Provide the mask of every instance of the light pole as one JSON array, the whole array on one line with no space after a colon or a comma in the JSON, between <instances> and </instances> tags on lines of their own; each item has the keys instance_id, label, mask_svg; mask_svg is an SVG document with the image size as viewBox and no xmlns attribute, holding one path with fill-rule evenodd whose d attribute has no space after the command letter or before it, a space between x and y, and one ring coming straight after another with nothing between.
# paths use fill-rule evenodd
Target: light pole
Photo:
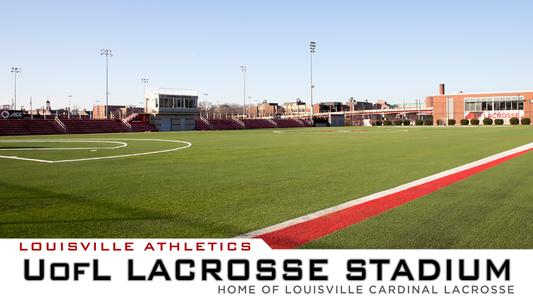
<instances>
[{"instance_id":1,"label":"light pole","mask_svg":"<svg viewBox=\"0 0 533 300\"><path fill-rule=\"evenodd\" d=\"M248 96L247 99L248 97L248 103L252 104L253 103L251 99L252 99L252 96ZM255 117L255 113L253 117L254 119Z\"/></svg>"},{"instance_id":2,"label":"light pole","mask_svg":"<svg viewBox=\"0 0 533 300\"><path fill-rule=\"evenodd\" d=\"M208 115L207 103L208 103L207 101L208 93L203 93L204 99L204 106L206 118L207 120L209 116Z\"/></svg>"},{"instance_id":3,"label":"light pole","mask_svg":"<svg viewBox=\"0 0 533 300\"><path fill-rule=\"evenodd\" d=\"M21 68L17 67L12 67L10 72L14 74L14 97L12 105L13 107L12 109L16 110L17 92L17 74L21 72Z\"/></svg>"},{"instance_id":4,"label":"light pole","mask_svg":"<svg viewBox=\"0 0 533 300\"><path fill-rule=\"evenodd\" d=\"M71 117L71 101L72 95L68 95L68 108L67 115L68 117L66 118L70 119Z\"/></svg>"},{"instance_id":5,"label":"light pole","mask_svg":"<svg viewBox=\"0 0 533 300\"><path fill-rule=\"evenodd\" d=\"M106 119L109 119L109 113L108 104L109 106L108 99L109 94L108 83L108 65L109 57L112 57L113 55L111 50L109 49L101 49L101 50L100 54L106 56L106 102L105 111Z\"/></svg>"},{"instance_id":6,"label":"light pole","mask_svg":"<svg viewBox=\"0 0 533 300\"><path fill-rule=\"evenodd\" d=\"M313 90L314 86L313 81L313 63L312 65L313 59L313 55L315 52L316 46L316 42L312 41L311 41L309 45L310 53L310 94L311 114L311 119L312 119L314 115L313 96Z\"/></svg>"},{"instance_id":7,"label":"light pole","mask_svg":"<svg viewBox=\"0 0 533 300\"><path fill-rule=\"evenodd\" d=\"M242 65L241 67L241 71L243 74L243 119L245 118L246 112L246 76L246 66Z\"/></svg>"},{"instance_id":8,"label":"light pole","mask_svg":"<svg viewBox=\"0 0 533 300\"><path fill-rule=\"evenodd\" d=\"M146 86L149 81L149 79L147 78L141 78L141 82L143 83L143 94L144 92L143 98L143 102L140 104L144 103L144 113L147 113L147 109L146 96Z\"/></svg>"}]
</instances>

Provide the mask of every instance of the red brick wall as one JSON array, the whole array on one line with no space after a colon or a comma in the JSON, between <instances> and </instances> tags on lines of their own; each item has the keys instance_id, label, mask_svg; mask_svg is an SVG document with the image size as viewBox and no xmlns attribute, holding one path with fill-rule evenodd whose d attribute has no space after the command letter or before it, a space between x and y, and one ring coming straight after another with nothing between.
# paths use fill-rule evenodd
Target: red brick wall
<instances>
[{"instance_id":1,"label":"red brick wall","mask_svg":"<svg viewBox=\"0 0 533 300\"><path fill-rule=\"evenodd\" d=\"M437 124L437 120L446 120L446 98L453 98L454 104L454 113L453 117L457 122L464 118L464 98L477 97L484 97L507 96L524 96L524 116L531 119L533 114L531 101L533 98L533 92L513 92L509 93L502 93L480 94L469 94L441 95L426 97L426 104L433 103L433 118L434 124Z\"/></svg>"}]
</instances>

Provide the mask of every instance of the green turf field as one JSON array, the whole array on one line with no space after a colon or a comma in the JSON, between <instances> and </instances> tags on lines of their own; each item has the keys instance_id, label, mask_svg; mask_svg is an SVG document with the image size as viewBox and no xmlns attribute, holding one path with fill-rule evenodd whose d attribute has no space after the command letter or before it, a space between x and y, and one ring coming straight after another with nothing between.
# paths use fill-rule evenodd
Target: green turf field
<instances>
[{"instance_id":1,"label":"green turf field","mask_svg":"<svg viewBox=\"0 0 533 300\"><path fill-rule=\"evenodd\" d=\"M0 158L0 237L232 237L383 190L482 158L533 141L533 127L484 127L448 128L362 128L358 127L194 132L149 133L0 137L0 155L12 158ZM446 188L306 245L319 248L533 248L533 193L528 183L533 181L533 152L520 157Z\"/></svg>"}]
</instances>

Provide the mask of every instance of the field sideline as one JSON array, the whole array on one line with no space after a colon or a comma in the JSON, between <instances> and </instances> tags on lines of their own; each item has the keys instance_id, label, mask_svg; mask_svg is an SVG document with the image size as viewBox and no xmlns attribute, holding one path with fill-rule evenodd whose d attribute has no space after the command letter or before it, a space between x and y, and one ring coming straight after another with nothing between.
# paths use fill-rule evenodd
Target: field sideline
<instances>
[{"instance_id":1,"label":"field sideline","mask_svg":"<svg viewBox=\"0 0 533 300\"><path fill-rule=\"evenodd\" d=\"M390 188L532 142L532 129L528 127L460 127L452 128L414 127L372 128L344 127L340 128L318 128L198 132L146 133L9 137L0 138L1 155L44 160L74 160L67 163L43 163L1 158L2 170L0 177L0 237L232 237ZM533 179L529 166L533 163L533 156L530 152L419 199L305 245L311 248L532 248L533 212L533 193L528 185ZM192 147L166 152L159 152L171 148L170 142L156 142L147 140L177 140L191 143ZM59 140L81 140L73 146L86 149L39 151L48 148L64 148ZM116 149L105 149L108 142L122 140L129 145ZM128 155L124 157L85 161L78 159L116 155ZM157 153L139 156L130 155L151 152ZM36 151L21 150L28 145ZM38 143L22 140L44 140Z\"/></svg>"}]
</instances>

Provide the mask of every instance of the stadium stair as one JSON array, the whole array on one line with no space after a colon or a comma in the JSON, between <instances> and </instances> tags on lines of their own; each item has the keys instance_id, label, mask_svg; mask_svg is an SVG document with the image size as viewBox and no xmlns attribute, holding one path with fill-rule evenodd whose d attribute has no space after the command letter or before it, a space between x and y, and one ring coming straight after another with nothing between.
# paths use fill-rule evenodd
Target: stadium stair
<instances>
[{"instance_id":1,"label":"stadium stair","mask_svg":"<svg viewBox=\"0 0 533 300\"><path fill-rule=\"evenodd\" d=\"M210 130L214 129L212 125L213 124L210 124L209 120L206 119L202 117L200 117L200 118L196 120L196 129L199 130Z\"/></svg>"}]
</instances>

